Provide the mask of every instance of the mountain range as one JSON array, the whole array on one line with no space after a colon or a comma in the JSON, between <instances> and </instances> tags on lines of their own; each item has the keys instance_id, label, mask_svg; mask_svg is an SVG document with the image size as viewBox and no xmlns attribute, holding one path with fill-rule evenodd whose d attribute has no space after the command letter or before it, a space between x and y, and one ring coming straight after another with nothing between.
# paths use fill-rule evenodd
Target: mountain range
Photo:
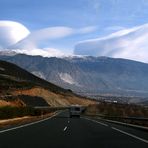
<instances>
[{"instance_id":1,"label":"mountain range","mask_svg":"<svg viewBox=\"0 0 148 148\"><path fill-rule=\"evenodd\" d=\"M70 89L75 92L82 95L91 96L97 96L101 95L110 96L121 96L128 97L126 96L144 97L148 97L148 64L140 62L124 59L113 58L105 57L99 57L85 56L81 57L77 56L71 57L62 57L64 58L50 57L50 58L39 56L32 56L21 54L14 54L10 56L8 55L1 54L0 59L14 63L27 70L33 74L39 77L66 89Z\"/></svg>"}]
</instances>

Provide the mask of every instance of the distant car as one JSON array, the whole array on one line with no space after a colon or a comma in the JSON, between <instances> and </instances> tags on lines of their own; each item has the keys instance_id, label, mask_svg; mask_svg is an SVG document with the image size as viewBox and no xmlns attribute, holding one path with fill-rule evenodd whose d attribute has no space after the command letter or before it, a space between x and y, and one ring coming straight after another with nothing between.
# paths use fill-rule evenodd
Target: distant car
<instances>
[{"instance_id":1,"label":"distant car","mask_svg":"<svg viewBox=\"0 0 148 148\"><path fill-rule=\"evenodd\" d=\"M70 108L69 113L70 111L70 115L71 119L73 117L80 117L82 110L80 105L72 105Z\"/></svg>"}]
</instances>

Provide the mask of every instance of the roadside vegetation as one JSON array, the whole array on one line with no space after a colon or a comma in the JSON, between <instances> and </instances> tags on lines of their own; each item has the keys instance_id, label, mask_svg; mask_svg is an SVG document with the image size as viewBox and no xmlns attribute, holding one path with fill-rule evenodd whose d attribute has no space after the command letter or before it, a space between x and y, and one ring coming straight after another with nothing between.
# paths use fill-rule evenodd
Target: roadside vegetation
<instances>
[{"instance_id":1,"label":"roadside vegetation","mask_svg":"<svg viewBox=\"0 0 148 148\"><path fill-rule=\"evenodd\" d=\"M125 104L111 103L101 102L98 104L89 105L89 106L86 111L87 114L97 114L109 116L113 116L130 117L148 117L148 108L146 107L145 107L138 105L129 104Z\"/></svg>"},{"instance_id":2,"label":"roadside vegetation","mask_svg":"<svg viewBox=\"0 0 148 148\"><path fill-rule=\"evenodd\" d=\"M101 103L90 105L89 105L85 112L86 115L108 119L115 120L128 123L136 124L141 125L148 126L148 121L147 123L148 115L148 107L138 105L130 104L123 104L113 103L99 102Z\"/></svg>"},{"instance_id":3,"label":"roadside vegetation","mask_svg":"<svg viewBox=\"0 0 148 148\"><path fill-rule=\"evenodd\" d=\"M19 117L28 116L38 116L48 113L47 111L43 111L43 110L36 109L29 107L18 107L7 106L3 107L0 107L0 119L7 119Z\"/></svg>"}]
</instances>

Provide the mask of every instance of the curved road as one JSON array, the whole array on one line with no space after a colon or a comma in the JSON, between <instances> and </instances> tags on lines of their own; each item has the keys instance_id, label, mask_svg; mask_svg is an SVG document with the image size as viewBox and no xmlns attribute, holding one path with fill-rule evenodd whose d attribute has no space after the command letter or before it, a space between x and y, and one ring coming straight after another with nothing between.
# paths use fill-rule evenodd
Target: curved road
<instances>
[{"instance_id":1,"label":"curved road","mask_svg":"<svg viewBox=\"0 0 148 148\"><path fill-rule=\"evenodd\" d=\"M105 122L92 120L87 118L69 118L68 111L65 111L54 117L39 122L26 125L19 127L14 127L10 129L4 129L0 131L0 148L148 148L148 132L141 131L136 129L122 126Z\"/></svg>"}]
</instances>

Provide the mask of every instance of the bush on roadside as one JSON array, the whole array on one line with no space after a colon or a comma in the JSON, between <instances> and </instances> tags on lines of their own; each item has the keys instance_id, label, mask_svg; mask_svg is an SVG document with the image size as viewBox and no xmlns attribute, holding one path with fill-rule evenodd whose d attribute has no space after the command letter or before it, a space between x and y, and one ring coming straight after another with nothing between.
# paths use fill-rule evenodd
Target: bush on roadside
<instances>
[{"instance_id":1,"label":"bush on roadside","mask_svg":"<svg viewBox=\"0 0 148 148\"><path fill-rule=\"evenodd\" d=\"M25 116L31 115L32 116L37 116L42 114L43 113L39 110L34 109L29 107L16 107L6 106L4 107L0 107L0 119L6 119Z\"/></svg>"}]
</instances>

